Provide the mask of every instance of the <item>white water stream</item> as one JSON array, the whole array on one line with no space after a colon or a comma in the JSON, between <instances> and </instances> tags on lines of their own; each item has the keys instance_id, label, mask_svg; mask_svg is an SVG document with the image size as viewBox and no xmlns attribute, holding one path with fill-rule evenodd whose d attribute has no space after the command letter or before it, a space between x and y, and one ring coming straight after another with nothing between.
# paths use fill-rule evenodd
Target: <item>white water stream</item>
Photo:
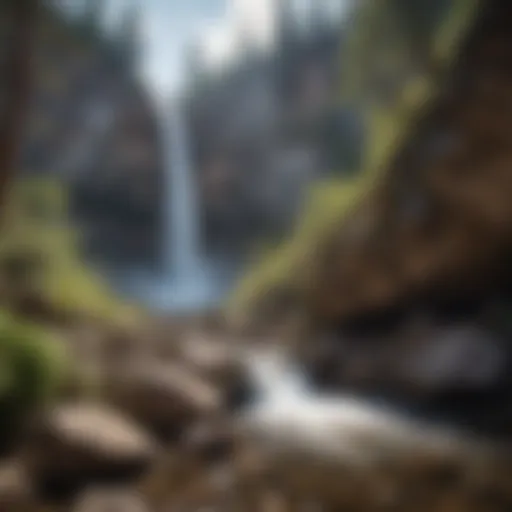
<instances>
[{"instance_id":1,"label":"white water stream","mask_svg":"<svg viewBox=\"0 0 512 512\"><path fill-rule=\"evenodd\" d=\"M330 395L318 392L310 388L300 369L293 366L286 355L263 351L246 358L248 371L257 392L255 403L242 414L240 423L243 430L279 459L287 456L329 460L339 463L356 464L371 464L386 456L398 457L419 454L444 457L460 453L468 440L443 428L432 425L426 426L399 414L357 398L342 394Z\"/></svg>"}]
</instances>

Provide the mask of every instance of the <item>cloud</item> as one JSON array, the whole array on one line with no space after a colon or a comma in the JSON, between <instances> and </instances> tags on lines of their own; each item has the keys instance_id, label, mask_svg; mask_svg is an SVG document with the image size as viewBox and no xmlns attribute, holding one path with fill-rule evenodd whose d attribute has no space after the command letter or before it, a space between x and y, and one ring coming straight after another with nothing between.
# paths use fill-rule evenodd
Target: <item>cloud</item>
<instances>
[{"instance_id":1,"label":"cloud","mask_svg":"<svg viewBox=\"0 0 512 512\"><path fill-rule=\"evenodd\" d=\"M222 18L203 25L201 41L205 63L210 68L222 67L236 58L244 41L249 41L257 47L263 48L268 46L272 43L274 31L274 13L272 0L231 0L228 5Z\"/></svg>"}]
</instances>

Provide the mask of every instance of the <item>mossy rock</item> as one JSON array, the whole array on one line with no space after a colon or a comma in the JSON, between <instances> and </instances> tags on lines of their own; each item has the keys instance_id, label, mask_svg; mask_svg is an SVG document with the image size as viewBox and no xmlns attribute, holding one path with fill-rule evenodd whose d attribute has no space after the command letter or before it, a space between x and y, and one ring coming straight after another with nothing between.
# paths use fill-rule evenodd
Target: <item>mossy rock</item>
<instances>
[{"instance_id":1,"label":"mossy rock","mask_svg":"<svg viewBox=\"0 0 512 512\"><path fill-rule=\"evenodd\" d=\"M66 379L66 373L70 367L63 344L56 337L37 325L18 319L4 311L0 311L0 448L6 449L9 442L19 431L20 426L27 415L57 398L60 390Z\"/></svg>"}]
</instances>

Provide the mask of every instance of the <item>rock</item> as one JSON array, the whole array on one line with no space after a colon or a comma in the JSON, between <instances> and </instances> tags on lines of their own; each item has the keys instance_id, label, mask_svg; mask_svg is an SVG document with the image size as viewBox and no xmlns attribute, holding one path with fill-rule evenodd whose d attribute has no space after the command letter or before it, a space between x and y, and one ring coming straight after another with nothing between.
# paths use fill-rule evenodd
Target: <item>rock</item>
<instances>
[{"instance_id":1,"label":"rock","mask_svg":"<svg viewBox=\"0 0 512 512\"><path fill-rule=\"evenodd\" d=\"M472 390L487 389L496 385L503 376L507 363L504 349L500 347L499 341L488 333L477 327L469 325L460 325L436 330L429 336L427 340L409 354L405 356L406 363L404 369L412 382L416 383L420 387L430 391Z\"/></svg>"},{"instance_id":2,"label":"rock","mask_svg":"<svg viewBox=\"0 0 512 512\"><path fill-rule=\"evenodd\" d=\"M146 350L146 359L155 359L158 361L171 361L175 359L179 353L178 342L182 336L185 328L182 320L171 318L162 318L152 319L137 328L136 332L132 332L131 336L138 340L139 352Z\"/></svg>"},{"instance_id":3,"label":"rock","mask_svg":"<svg viewBox=\"0 0 512 512\"><path fill-rule=\"evenodd\" d=\"M240 366L234 349L226 343L220 342L214 338L206 337L200 333L190 335L185 339L181 347L181 355L190 366L205 374L210 378L217 380L222 380L226 373L229 374L232 368Z\"/></svg>"},{"instance_id":4,"label":"rock","mask_svg":"<svg viewBox=\"0 0 512 512\"><path fill-rule=\"evenodd\" d=\"M129 490L119 489L93 489L87 491L80 495L71 511L74 512L150 512L149 508L145 503L140 494Z\"/></svg>"},{"instance_id":5,"label":"rock","mask_svg":"<svg viewBox=\"0 0 512 512\"><path fill-rule=\"evenodd\" d=\"M123 374L115 377L109 386L106 393L109 400L117 406L160 435L167 437L180 433L196 419L213 415L222 409L222 397L217 388L205 380L197 376L187 369L176 364L151 362L127 368Z\"/></svg>"},{"instance_id":6,"label":"rock","mask_svg":"<svg viewBox=\"0 0 512 512\"><path fill-rule=\"evenodd\" d=\"M233 433L227 424L213 424L209 422L201 423L190 429L185 438L183 443L186 453L203 464L208 465L227 460L233 455L235 448L235 441Z\"/></svg>"},{"instance_id":7,"label":"rock","mask_svg":"<svg viewBox=\"0 0 512 512\"><path fill-rule=\"evenodd\" d=\"M17 507L25 506L31 499L33 490L24 465L21 460L13 460L0 465L0 510L17 510Z\"/></svg>"},{"instance_id":8,"label":"rock","mask_svg":"<svg viewBox=\"0 0 512 512\"><path fill-rule=\"evenodd\" d=\"M186 484L181 487L178 492L167 501L165 510L193 510L216 511L221 512L227 510L233 510L232 505L236 482L236 476L233 472L231 467L227 466L216 466L206 470L200 468ZM234 510L245 510L247 509L238 508Z\"/></svg>"},{"instance_id":9,"label":"rock","mask_svg":"<svg viewBox=\"0 0 512 512\"><path fill-rule=\"evenodd\" d=\"M59 307L51 302L42 292L28 288L17 289L9 298L10 306L14 312L20 315L42 323L62 325L72 322L73 318L73 314Z\"/></svg>"},{"instance_id":10,"label":"rock","mask_svg":"<svg viewBox=\"0 0 512 512\"><path fill-rule=\"evenodd\" d=\"M96 367L101 364L102 352L102 346L104 342L104 335L96 326L91 324L80 323L67 329L62 330L62 334L69 342L70 349L73 356L76 360L81 362L82 366L90 367L92 366Z\"/></svg>"},{"instance_id":11,"label":"rock","mask_svg":"<svg viewBox=\"0 0 512 512\"><path fill-rule=\"evenodd\" d=\"M379 336L351 336L341 333L317 336L314 343L310 343L300 348L299 358L310 380L317 389L340 390L350 388L353 392L376 394L417 406L428 404L439 397L463 393L468 397L495 390L500 387L504 390L507 383L507 370L510 366L505 345L502 339L476 325L463 323L444 325L430 321L394 329L392 333Z\"/></svg>"},{"instance_id":12,"label":"rock","mask_svg":"<svg viewBox=\"0 0 512 512\"><path fill-rule=\"evenodd\" d=\"M182 358L192 369L219 387L222 391L225 403L230 409L238 407L250 394L247 379L246 370L242 363L239 348L228 343L196 335L186 339L182 345Z\"/></svg>"},{"instance_id":13,"label":"rock","mask_svg":"<svg viewBox=\"0 0 512 512\"><path fill-rule=\"evenodd\" d=\"M92 482L126 482L138 477L153 463L157 455L157 445L147 434L117 412L101 406L80 404L82 405L63 405L51 411L33 427L28 443L27 449L29 470L39 489L50 496L66 494Z\"/></svg>"},{"instance_id":14,"label":"rock","mask_svg":"<svg viewBox=\"0 0 512 512\"><path fill-rule=\"evenodd\" d=\"M265 491L267 492L262 492L262 496L260 498L260 506L262 511L269 512L290 512L290 505L287 501L286 497L282 493L275 491Z\"/></svg>"},{"instance_id":15,"label":"rock","mask_svg":"<svg viewBox=\"0 0 512 512\"><path fill-rule=\"evenodd\" d=\"M345 343L341 340L331 335L332 336L317 336L314 343L303 343L298 349L296 356L302 367L304 367L310 381L315 388L323 390L340 389L343 383L342 377L344 374L347 355L347 348Z\"/></svg>"}]
</instances>

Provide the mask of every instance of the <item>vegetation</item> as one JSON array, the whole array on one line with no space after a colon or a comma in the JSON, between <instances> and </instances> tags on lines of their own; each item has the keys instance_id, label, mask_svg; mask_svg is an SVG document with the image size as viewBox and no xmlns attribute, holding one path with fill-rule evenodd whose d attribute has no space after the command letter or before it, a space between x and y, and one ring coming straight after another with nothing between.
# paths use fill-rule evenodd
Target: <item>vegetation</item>
<instances>
[{"instance_id":1,"label":"vegetation","mask_svg":"<svg viewBox=\"0 0 512 512\"><path fill-rule=\"evenodd\" d=\"M66 317L78 318L90 322L98 321L118 325L136 321L140 316L139 311L119 301L100 278L80 258L80 241L75 230L70 226L66 214L67 198L63 185L49 178L29 180L25 178L14 183L9 195L10 200L4 216L4 224L0 238L0 297L4 305L0 312L0 449L5 448L27 414L58 396L63 384L88 384L75 381L82 378L81 374L71 371L71 357L68 361L64 343L56 337L52 323L45 325L28 320L27 313L13 313L13 298L22 294L38 298L48 309Z\"/></svg>"},{"instance_id":2,"label":"vegetation","mask_svg":"<svg viewBox=\"0 0 512 512\"><path fill-rule=\"evenodd\" d=\"M47 331L36 325L12 316L5 311L0 311L0 445L3 449L6 444L19 426L24 417L38 407L56 398L66 377L65 371L68 367L64 347L54 336L49 335Z\"/></svg>"},{"instance_id":3,"label":"vegetation","mask_svg":"<svg viewBox=\"0 0 512 512\"><path fill-rule=\"evenodd\" d=\"M348 37L348 47L344 51L344 82L340 97L341 103L359 109L363 114L367 131L362 165L355 177L315 186L295 232L286 244L262 256L262 260L239 285L227 306L228 315L237 318L252 315L276 289L286 289L294 293L301 290L312 270L314 252L332 237L333 230L340 230L347 215L384 177L383 172L412 125L435 94L440 72L454 60L461 40L467 32L479 3L475 0L448 0L436 3L432 16L424 16L422 9L431 3L423 0L408 2L398 0L358 2ZM418 23L423 25L416 30Z\"/></svg>"},{"instance_id":4,"label":"vegetation","mask_svg":"<svg viewBox=\"0 0 512 512\"><path fill-rule=\"evenodd\" d=\"M17 262L26 262L28 266L24 271L22 286L30 286L32 292L40 296L43 301L64 314L69 313L102 320L123 323L137 319L138 314L134 309L118 300L98 275L81 260L80 253L80 241L76 231L70 225L66 215L67 199L64 189L58 181L47 178L40 179L24 179L15 183L10 196L11 200L6 215L6 222L0 238L0 268L11 268Z\"/></svg>"}]
</instances>

